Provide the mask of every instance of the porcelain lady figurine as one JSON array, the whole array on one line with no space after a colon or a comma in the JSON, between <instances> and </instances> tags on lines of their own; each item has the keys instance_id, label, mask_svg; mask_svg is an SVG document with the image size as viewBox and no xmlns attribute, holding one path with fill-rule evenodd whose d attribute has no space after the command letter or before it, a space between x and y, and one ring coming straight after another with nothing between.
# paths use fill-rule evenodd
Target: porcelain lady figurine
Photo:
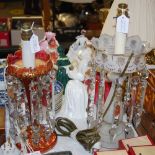
<instances>
[{"instance_id":1,"label":"porcelain lady figurine","mask_svg":"<svg viewBox=\"0 0 155 155\"><path fill-rule=\"evenodd\" d=\"M88 65L91 60L92 50L85 44L87 39L85 38L81 38L80 36L80 41L82 41L80 45L81 46L74 46L74 48L72 44L72 51L69 51L68 55L70 55L71 64L70 68L67 68L67 71L68 75L72 80L69 81L66 86L65 92L65 96L64 105L62 109L63 113L64 116L70 119L76 124L79 129L83 129L87 127L87 114L86 110L88 103L88 94L86 85L82 82L85 80L85 73L88 71L89 67ZM76 47L76 51L74 50ZM79 42L79 40L76 41ZM71 52L74 51L74 53Z\"/></svg>"},{"instance_id":2,"label":"porcelain lady figurine","mask_svg":"<svg viewBox=\"0 0 155 155\"><path fill-rule=\"evenodd\" d=\"M54 65L55 64L56 64L58 57L59 56L58 53L57 49L59 45L58 41L56 39L56 34L51 32L46 32L44 38L40 41L39 46L40 44L40 49L45 51L46 52L50 54L51 59Z\"/></svg>"}]
</instances>

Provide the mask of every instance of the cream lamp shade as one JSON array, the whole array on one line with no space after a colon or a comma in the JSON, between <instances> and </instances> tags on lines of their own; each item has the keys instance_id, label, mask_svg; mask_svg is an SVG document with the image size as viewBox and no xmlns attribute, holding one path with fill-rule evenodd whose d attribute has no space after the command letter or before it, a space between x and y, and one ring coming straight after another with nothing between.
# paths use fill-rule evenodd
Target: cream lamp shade
<instances>
[{"instance_id":1,"label":"cream lamp shade","mask_svg":"<svg viewBox=\"0 0 155 155\"><path fill-rule=\"evenodd\" d=\"M141 39L142 41L146 41L150 44L150 48L152 49L155 48L155 0L114 0L114 1L108 15L103 27L101 34L107 34L112 36L115 35L116 23L116 21L114 17L116 17L117 12L118 4L123 3L124 3L128 4L130 20L129 21L129 26L128 37L138 35Z\"/></svg>"}]
</instances>

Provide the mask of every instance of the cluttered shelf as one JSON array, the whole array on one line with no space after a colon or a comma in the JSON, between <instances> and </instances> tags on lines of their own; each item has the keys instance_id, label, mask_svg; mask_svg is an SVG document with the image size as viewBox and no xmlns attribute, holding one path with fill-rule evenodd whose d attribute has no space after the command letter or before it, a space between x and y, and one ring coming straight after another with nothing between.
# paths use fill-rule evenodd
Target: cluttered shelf
<instances>
[{"instance_id":1,"label":"cluttered shelf","mask_svg":"<svg viewBox=\"0 0 155 155\"><path fill-rule=\"evenodd\" d=\"M104 21L108 13L108 9L101 8L103 7L103 2L99 1L91 3L78 4L70 2L52 1L52 4L51 2L46 0L42 0L41 4L40 9L42 8L42 15L36 16L29 14L23 14L19 16L18 15L9 17L5 17L5 16L0 18L0 52L0 57L3 58L7 56L7 53L11 53L17 49L13 46L19 46L20 44L20 31L21 25L25 22L34 22L34 33L38 35L40 41L45 36L43 35L45 31L51 31L56 33L58 41L64 46L64 48L68 50L69 46L75 38L75 37L80 34L81 29L86 29L87 31L87 37L90 38L94 36L98 37L100 34L103 24L102 24ZM21 4L18 4L20 9L22 10L24 9ZM105 3L105 7L110 7L110 4ZM5 6L8 6L5 10L9 9L9 7L9 3ZM10 5L12 4L11 2ZM31 8L26 8L29 9ZM71 8L69 9L66 8Z\"/></svg>"}]
</instances>

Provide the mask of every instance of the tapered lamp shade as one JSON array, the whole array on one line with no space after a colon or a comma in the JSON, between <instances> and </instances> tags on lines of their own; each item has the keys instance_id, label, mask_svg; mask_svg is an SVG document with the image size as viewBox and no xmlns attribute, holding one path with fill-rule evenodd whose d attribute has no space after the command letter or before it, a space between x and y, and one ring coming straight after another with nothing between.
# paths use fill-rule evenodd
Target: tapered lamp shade
<instances>
[{"instance_id":1,"label":"tapered lamp shade","mask_svg":"<svg viewBox=\"0 0 155 155\"><path fill-rule=\"evenodd\" d=\"M115 35L116 21L114 17L116 17L117 13L118 4L123 3L124 3L128 4L130 20L129 22L129 26L128 37L132 36L137 35L141 38L142 41L146 41L150 44L150 48L152 49L155 48L155 0L114 0L114 1L108 15L102 30L102 33L100 34L104 34Z\"/></svg>"}]
</instances>

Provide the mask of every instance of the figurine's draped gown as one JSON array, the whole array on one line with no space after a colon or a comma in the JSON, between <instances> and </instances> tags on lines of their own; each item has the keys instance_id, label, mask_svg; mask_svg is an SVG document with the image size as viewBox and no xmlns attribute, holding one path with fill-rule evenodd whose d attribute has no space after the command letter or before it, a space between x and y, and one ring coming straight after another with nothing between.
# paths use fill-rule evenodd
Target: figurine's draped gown
<instances>
[{"instance_id":1,"label":"figurine's draped gown","mask_svg":"<svg viewBox=\"0 0 155 155\"><path fill-rule=\"evenodd\" d=\"M75 72L77 73L70 73L75 75L72 76L77 76L73 78L75 79L69 81L66 87L65 96L65 108L64 112L69 118L73 120L76 119L86 119L87 115L86 111L88 100L87 88L86 87L82 82L81 80L83 79L82 75L83 74Z\"/></svg>"},{"instance_id":2,"label":"figurine's draped gown","mask_svg":"<svg viewBox=\"0 0 155 155\"><path fill-rule=\"evenodd\" d=\"M67 83L65 91L64 104L62 111L64 116L72 120L78 127L79 128L86 128L87 116L86 107L87 109L88 99L88 94L86 85L83 82L85 77L85 73L88 69L88 64L91 59L91 49L89 48L82 48L80 54L80 60L77 56L76 60L78 61L78 66L76 67L72 70L67 69L67 72L69 76L72 80L71 80Z\"/></svg>"}]
</instances>

